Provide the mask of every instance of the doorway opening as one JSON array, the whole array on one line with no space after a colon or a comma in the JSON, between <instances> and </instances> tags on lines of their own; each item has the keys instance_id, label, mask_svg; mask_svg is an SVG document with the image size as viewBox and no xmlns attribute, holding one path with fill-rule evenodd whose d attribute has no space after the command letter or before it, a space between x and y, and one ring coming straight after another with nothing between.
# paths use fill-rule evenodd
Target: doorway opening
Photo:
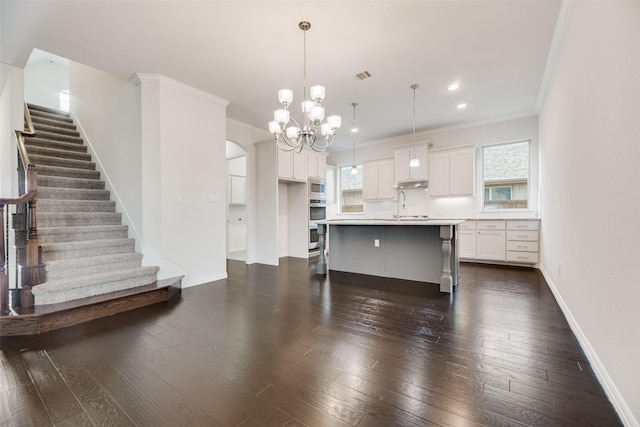
<instances>
[{"instance_id":1,"label":"doorway opening","mask_svg":"<svg viewBox=\"0 0 640 427\"><path fill-rule=\"evenodd\" d=\"M246 253L247 245L247 187L246 183L247 177L247 152L239 145L231 141L226 141L227 179L227 259L246 261L247 257Z\"/></svg>"}]
</instances>

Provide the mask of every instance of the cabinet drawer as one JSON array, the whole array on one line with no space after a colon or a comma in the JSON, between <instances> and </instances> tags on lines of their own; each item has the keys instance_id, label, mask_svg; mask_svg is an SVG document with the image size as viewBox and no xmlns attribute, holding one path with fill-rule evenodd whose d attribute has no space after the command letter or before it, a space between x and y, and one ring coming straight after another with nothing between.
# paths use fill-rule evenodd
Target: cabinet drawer
<instances>
[{"instance_id":1,"label":"cabinet drawer","mask_svg":"<svg viewBox=\"0 0 640 427\"><path fill-rule=\"evenodd\" d=\"M521 221L508 221L507 224L507 229L510 230L539 230L539 221L528 221L525 220Z\"/></svg>"},{"instance_id":2,"label":"cabinet drawer","mask_svg":"<svg viewBox=\"0 0 640 427\"><path fill-rule=\"evenodd\" d=\"M464 222L459 224L458 226L459 230L475 230L476 228L476 221L466 221Z\"/></svg>"},{"instance_id":3,"label":"cabinet drawer","mask_svg":"<svg viewBox=\"0 0 640 427\"><path fill-rule=\"evenodd\" d=\"M504 230L506 225L506 221L478 221L477 224L477 229L480 230Z\"/></svg>"},{"instance_id":4,"label":"cabinet drawer","mask_svg":"<svg viewBox=\"0 0 640 427\"><path fill-rule=\"evenodd\" d=\"M507 261L513 262L526 263L534 263L534 264L538 262L538 252L529 252L507 251Z\"/></svg>"},{"instance_id":5,"label":"cabinet drawer","mask_svg":"<svg viewBox=\"0 0 640 427\"><path fill-rule=\"evenodd\" d=\"M509 230L507 233L507 240L512 241L538 241L538 231L520 231Z\"/></svg>"},{"instance_id":6,"label":"cabinet drawer","mask_svg":"<svg viewBox=\"0 0 640 427\"><path fill-rule=\"evenodd\" d=\"M538 241L507 241L507 250L510 251L535 252L539 252Z\"/></svg>"}]
</instances>

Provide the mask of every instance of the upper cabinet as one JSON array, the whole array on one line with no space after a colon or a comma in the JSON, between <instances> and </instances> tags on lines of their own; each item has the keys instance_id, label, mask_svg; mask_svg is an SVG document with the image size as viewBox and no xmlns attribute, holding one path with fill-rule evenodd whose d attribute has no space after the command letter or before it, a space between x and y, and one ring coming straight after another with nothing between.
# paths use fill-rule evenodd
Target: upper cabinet
<instances>
[{"instance_id":1,"label":"upper cabinet","mask_svg":"<svg viewBox=\"0 0 640 427\"><path fill-rule=\"evenodd\" d=\"M307 152L308 162L308 178L313 178L326 179L326 168L326 153L322 153L316 152L311 150Z\"/></svg>"},{"instance_id":2,"label":"upper cabinet","mask_svg":"<svg viewBox=\"0 0 640 427\"><path fill-rule=\"evenodd\" d=\"M413 168L409 166L410 161L413 155L414 150L413 146L398 148L394 148L395 178L395 182L400 182L426 180L428 179L427 156L428 151L426 145L417 145L415 148L415 156L420 162L420 166Z\"/></svg>"},{"instance_id":3,"label":"upper cabinet","mask_svg":"<svg viewBox=\"0 0 640 427\"><path fill-rule=\"evenodd\" d=\"M303 181L307 181L308 177L308 158L307 153L304 149L302 152L298 153L294 151L286 151L278 149L277 152L277 163L278 178L284 180Z\"/></svg>"},{"instance_id":4,"label":"upper cabinet","mask_svg":"<svg viewBox=\"0 0 640 427\"><path fill-rule=\"evenodd\" d=\"M362 196L363 200L389 200L394 198L394 161L390 159L363 163L362 172L363 176L362 187Z\"/></svg>"},{"instance_id":5,"label":"upper cabinet","mask_svg":"<svg viewBox=\"0 0 640 427\"><path fill-rule=\"evenodd\" d=\"M246 205L246 176L241 176L229 175L229 205Z\"/></svg>"},{"instance_id":6,"label":"upper cabinet","mask_svg":"<svg viewBox=\"0 0 640 427\"><path fill-rule=\"evenodd\" d=\"M432 151L429 154L429 193L431 197L449 197L474 196L475 192L475 151L473 147L467 147L452 150Z\"/></svg>"}]
</instances>

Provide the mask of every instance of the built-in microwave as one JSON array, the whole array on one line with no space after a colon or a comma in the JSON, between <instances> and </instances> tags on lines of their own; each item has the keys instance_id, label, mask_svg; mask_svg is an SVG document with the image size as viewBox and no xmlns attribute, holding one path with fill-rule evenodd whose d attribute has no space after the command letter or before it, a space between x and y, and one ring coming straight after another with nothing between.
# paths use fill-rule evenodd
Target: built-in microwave
<instances>
[{"instance_id":1,"label":"built-in microwave","mask_svg":"<svg viewBox=\"0 0 640 427\"><path fill-rule=\"evenodd\" d=\"M311 179L308 181L309 193L309 200L326 200L326 192L325 181L320 179Z\"/></svg>"}]
</instances>

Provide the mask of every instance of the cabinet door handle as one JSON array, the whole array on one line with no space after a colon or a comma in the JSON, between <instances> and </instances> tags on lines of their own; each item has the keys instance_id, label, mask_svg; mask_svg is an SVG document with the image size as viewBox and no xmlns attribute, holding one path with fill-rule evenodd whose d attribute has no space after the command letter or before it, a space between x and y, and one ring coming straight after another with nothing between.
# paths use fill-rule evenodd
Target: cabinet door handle
<instances>
[{"instance_id":1,"label":"cabinet door handle","mask_svg":"<svg viewBox=\"0 0 640 427\"><path fill-rule=\"evenodd\" d=\"M526 246L520 245L516 246L519 248L525 249L528 247Z\"/></svg>"},{"instance_id":2,"label":"cabinet door handle","mask_svg":"<svg viewBox=\"0 0 640 427\"><path fill-rule=\"evenodd\" d=\"M526 235L518 235L519 238L525 238L529 236Z\"/></svg>"}]
</instances>

